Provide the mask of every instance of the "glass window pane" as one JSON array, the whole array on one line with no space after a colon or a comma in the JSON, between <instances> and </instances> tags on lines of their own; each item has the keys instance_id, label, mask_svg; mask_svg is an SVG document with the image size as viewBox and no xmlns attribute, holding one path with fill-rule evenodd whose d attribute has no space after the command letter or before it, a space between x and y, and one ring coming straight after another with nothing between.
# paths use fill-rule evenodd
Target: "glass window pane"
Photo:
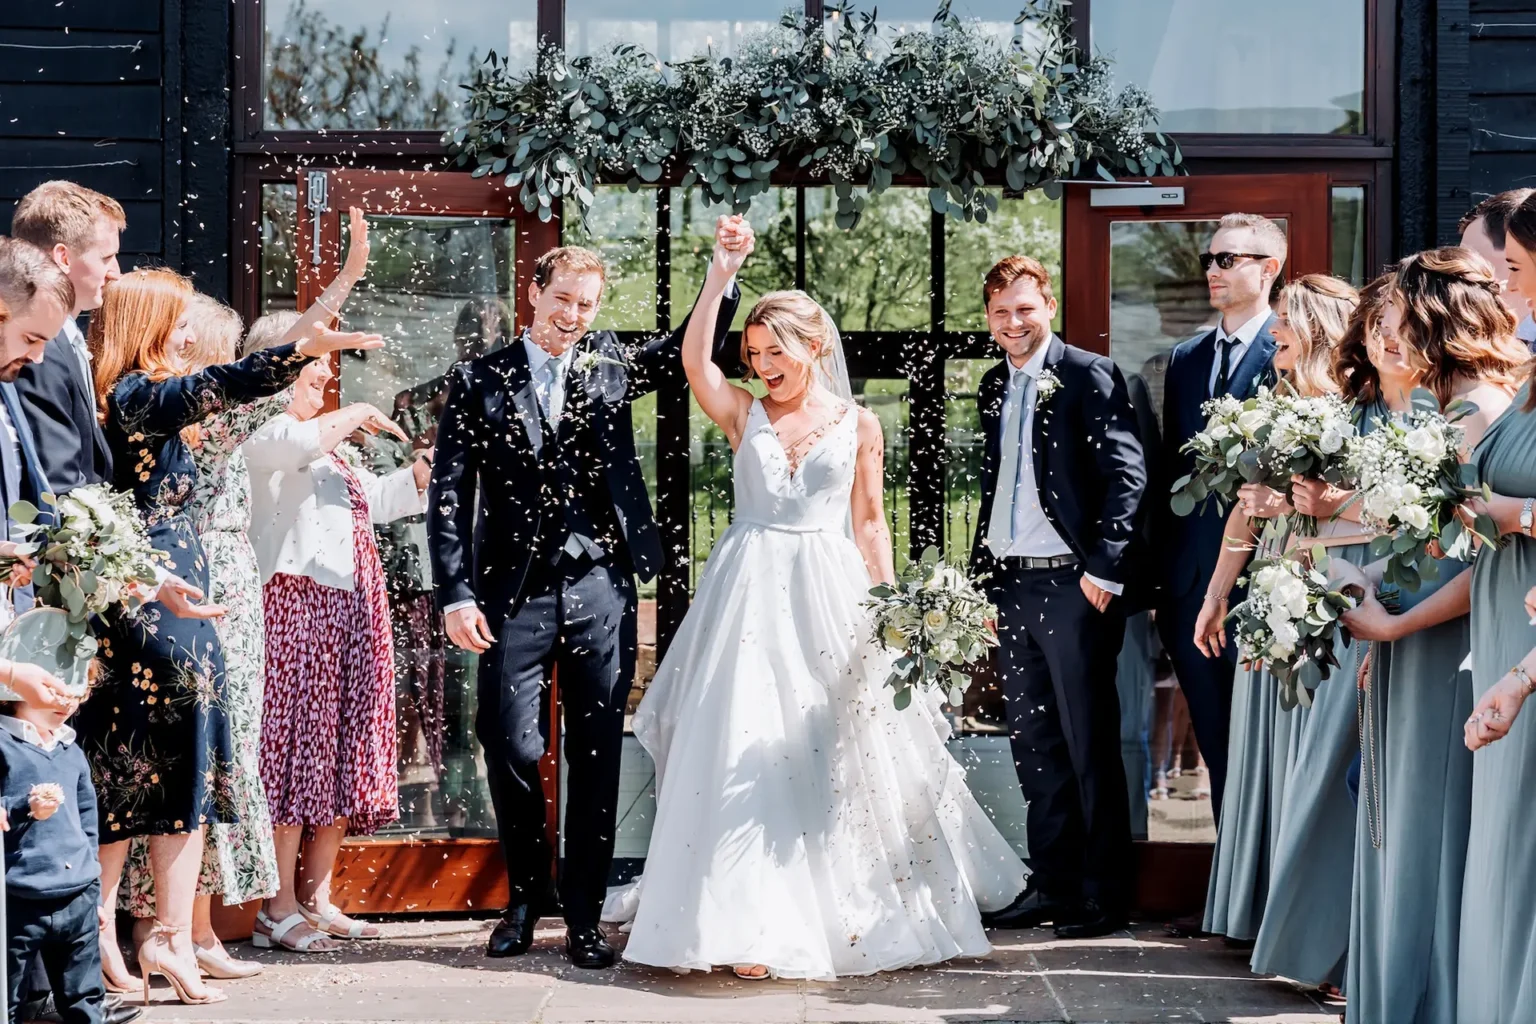
<instances>
[{"instance_id":1,"label":"glass window pane","mask_svg":"<svg viewBox=\"0 0 1536 1024\"><path fill-rule=\"evenodd\" d=\"M386 437L368 439L366 454L371 468L383 473L410 463L413 449L433 444L446 387L445 374L454 362L500 348L511 334L511 289L514 261L514 229L509 222L476 218L372 215L369 219L372 254L369 271L344 311L351 328L385 334L387 348L342 360L341 402L365 401L388 410L411 438L408 444ZM495 836L495 827L474 732L476 661L445 641L441 618L434 609L423 517L413 517L375 528L390 594L396 653L400 770L401 820L386 831Z\"/></svg>"},{"instance_id":2,"label":"glass window pane","mask_svg":"<svg viewBox=\"0 0 1536 1024\"><path fill-rule=\"evenodd\" d=\"M292 183L264 183L261 187L261 225L258 293L260 314L294 309L296 304L297 208L297 186Z\"/></svg>"},{"instance_id":3,"label":"glass window pane","mask_svg":"<svg viewBox=\"0 0 1536 1024\"><path fill-rule=\"evenodd\" d=\"M261 5L264 24L264 127L268 129L442 129L462 122L467 95L459 86L469 80L472 71L492 49L520 67L532 66L536 34L534 0L456 0L451 4L388 2L377 0L269 0Z\"/></svg>"},{"instance_id":4,"label":"glass window pane","mask_svg":"<svg viewBox=\"0 0 1536 1024\"><path fill-rule=\"evenodd\" d=\"M981 474L983 439L977 401L979 385L984 374L999 362L997 358L979 359L946 359L945 364L945 476L946 518L944 526L945 558L953 564L968 565L974 537L981 526L978 519L981 494Z\"/></svg>"},{"instance_id":5,"label":"glass window pane","mask_svg":"<svg viewBox=\"0 0 1536 1024\"><path fill-rule=\"evenodd\" d=\"M739 331L751 306L766 292L795 287L795 192L793 188L774 188L753 198L747 216L756 234L755 249L737 278L743 297L732 326ZM729 207L704 204L699 189L672 190L671 227L671 320L674 327L682 325L700 289L712 254L716 217L729 213Z\"/></svg>"},{"instance_id":6,"label":"glass window pane","mask_svg":"<svg viewBox=\"0 0 1536 1024\"><path fill-rule=\"evenodd\" d=\"M668 0L639 7L624 0L565 0L566 48L573 56L606 51L617 43L632 43L663 60L680 60L711 53L717 56L733 56L744 35L777 25L786 5L779 0L747 0L724 9L706 0Z\"/></svg>"},{"instance_id":7,"label":"glass window pane","mask_svg":"<svg viewBox=\"0 0 1536 1024\"><path fill-rule=\"evenodd\" d=\"M1117 80L1147 88L1162 114L1160 127L1167 132L1355 134L1363 132L1366 6L1362 0L1297 0L1278 6L1215 0L1094 0L1090 8L1092 50L1112 58Z\"/></svg>"},{"instance_id":8,"label":"glass window pane","mask_svg":"<svg viewBox=\"0 0 1536 1024\"><path fill-rule=\"evenodd\" d=\"M1367 282L1366 254L1366 238L1367 228L1365 198L1365 188L1361 186L1336 187L1331 190L1332 237L1332 273L1360 288Z\"/></svg>"},{"instance_id":9,"label":"glass window pane","mask_svg":"<svg viewBox=\"0 0 1536 1024\"><path fill-rule=\"evenodd\" d=\"M1012 254L1024 254L1040 260L1052 276L1056 298L1061 301L1062 202L1050 200L1041 191L1031 191L1016 199L1000 199L999 210L984 223L956 221L946 217L945 266L945 330L953 332L986 331L986 322L982 293L982 280L995 261ZM1059 307L1056 326L1060 327L1061 311Z\"/></svg>"},{"instance_id":10,"label":"glass window pane","mask_svg":"<svg viewBox=\"0 0 1536 1024\"><path fill-rule=\"evenodd\" d=\"M807 290L826 308L842 331L927 330L931 322L931 244L932 211L925 190L893 188L871 199L857 227L849 231L836 226L837 199L832 188L805 189Z\"/></svg>"},{"instance_id":11,"label":"glass window pane","mask_svg":"<svg viewBox=\"0 0 1536 1024\"><path fill-rule=\"evenodd\" d=\"M1003 41L1018 40L1027 53L1038 50L1032 23L1014 24L1023 5L1016 0L955 0L951 6L952 13L963 22L977 23L989 34ZM937 5L931 0L889 0L875 5L861 6L859 11L875 10L881 35L888 38L915 32L930 32Z\"/></svg>"},{"instance_id":12,"label":"glass window pane","mask_svg":"<svg viewBox=\"0 0 1536 1024\"><path fill-rule=\"evenodd\" d=\"M646 189L631 193L625 186L601 186L595 190L595 202L588 214L586 226L573 217L563 220L562 244L586 246L599 252L606 266L606 283L602 302L592 330L653 331L657 328L656 305L657 260L656 239L656 190Z\"/></svg>"}]
</instances>

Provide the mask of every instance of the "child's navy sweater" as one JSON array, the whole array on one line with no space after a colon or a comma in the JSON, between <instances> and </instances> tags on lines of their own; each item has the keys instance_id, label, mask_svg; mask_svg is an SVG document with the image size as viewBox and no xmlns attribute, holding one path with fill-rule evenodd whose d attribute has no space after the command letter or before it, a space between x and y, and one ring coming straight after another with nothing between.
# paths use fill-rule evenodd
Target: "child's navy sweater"
<instances>
[{"instance_id":1,"label":"child's navy sweater","mask_svg":"<svg viewBox=\"0 0 1536 1024\"><path fill-rule=\"evenodd\" d=\"M11 825L4 836L6 890L10 895L35 899L68 896L82 891L99 878L97 802L88 762L76 743L59 741L48 751L0 727L0 798ZM36 783L58 783L65 795L63 804L46 821L32 819L28 795Z\"/></svg>"}]
</instances>

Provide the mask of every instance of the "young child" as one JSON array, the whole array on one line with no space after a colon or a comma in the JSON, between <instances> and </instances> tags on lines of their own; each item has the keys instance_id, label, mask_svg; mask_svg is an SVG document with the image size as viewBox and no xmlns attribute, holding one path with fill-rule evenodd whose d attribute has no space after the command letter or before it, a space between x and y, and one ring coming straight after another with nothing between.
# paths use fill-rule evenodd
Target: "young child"
<instances>
[{"instance_id":1,"label":"young child","mask_svg":"<svg viewBox=\"0 0 1536 1024\"><path fill-rule=\"evenodd\" d=\"M0 703L0 828L5 829L4 844L7 928L6 949L11 1024L19 1024L28 965L39 955L49 978L63 1024L101 1024L104 998L99 942L100 870L97 853L97 803L89 766L67 721L79 702L44 704L24 700ZM35 667L0 661L0 682L38 671ZM13 687L13 691L24 694L35 688Z\"/></svg>"}]
</instances>

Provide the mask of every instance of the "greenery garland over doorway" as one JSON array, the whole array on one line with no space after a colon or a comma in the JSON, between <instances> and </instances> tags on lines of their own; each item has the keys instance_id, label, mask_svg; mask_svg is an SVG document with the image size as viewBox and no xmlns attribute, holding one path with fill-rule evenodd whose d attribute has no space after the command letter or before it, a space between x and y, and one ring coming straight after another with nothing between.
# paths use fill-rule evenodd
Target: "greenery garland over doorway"
<instances>
[{"instance_id":1,"label":"greenery garland over doorway","mask_svg":"<svg viewBox=\"0 0 1536 1024\"><path fill-rule=\"evenodd\" d=\"M942 0L929 33L881 36L874 15L835 5L821 22L788 12L776 28L744 39L735 58L704 57L667 63L628 43L596 55L570 58L557 48L543 49L532 71L515 71L493 52L469 83L471 119L443 136L446 147L477 176L503 175L528 211L549 220L556 199L564 199L566 212L584 218L599 179L624 180L634 189L680 171L682 187L698 185L713 202L739 212L787 171L831 182L838 196L837 224L846 229L857 224L868 196L887 190L897 178L922 178L934 210L959 219L984 221L997 207L996 192L983 189L1002 182L1015 191L1046 187L1065 177L1176 174L1183 164L1178 145L1155 130L1157 112L1146 92L1134 86L1113 90L1108 59L1084 54L1073 39L1067 0L1031 0L1015 21L1022 31L1008 43L953 15L949 0Z\"/></svg>"}]
</instances>

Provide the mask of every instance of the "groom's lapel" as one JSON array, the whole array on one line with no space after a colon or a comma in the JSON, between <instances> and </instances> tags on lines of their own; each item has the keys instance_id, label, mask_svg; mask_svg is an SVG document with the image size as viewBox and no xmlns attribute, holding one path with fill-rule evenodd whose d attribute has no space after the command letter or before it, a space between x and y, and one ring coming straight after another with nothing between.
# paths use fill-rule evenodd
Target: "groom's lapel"
<instances>
[{"instance_id":1,"label":"groom's lapel","mask_svg":"<svg viewBox=\"0 0 1536 1024\"><path fill-rule=\"evenodd\" d=\"M517 415L523 426L535 456L540 456L544 440L539 409L523 339L519 337L510 342L513 352L510 362L507 384Z\"/></svg>"},{"instance_id":2,"label":"groom's lapel","mask_svg":"<svg viewBox=\"0 0 1536 1024\"><path fill-rule=\"evenodd\" d=\"M1055 402L1040 403L1038 381L1037 380L1034 399L1035 406L1032 422L1032 460L1038 493L1042 492L1048 445L1046 435L1052 408ZM1042 368L1042 372L1053 369L1063 356L1065 346L1061 339L1053 334L1048 343L1047 353Z\"/></svg>"}]
</instances>

